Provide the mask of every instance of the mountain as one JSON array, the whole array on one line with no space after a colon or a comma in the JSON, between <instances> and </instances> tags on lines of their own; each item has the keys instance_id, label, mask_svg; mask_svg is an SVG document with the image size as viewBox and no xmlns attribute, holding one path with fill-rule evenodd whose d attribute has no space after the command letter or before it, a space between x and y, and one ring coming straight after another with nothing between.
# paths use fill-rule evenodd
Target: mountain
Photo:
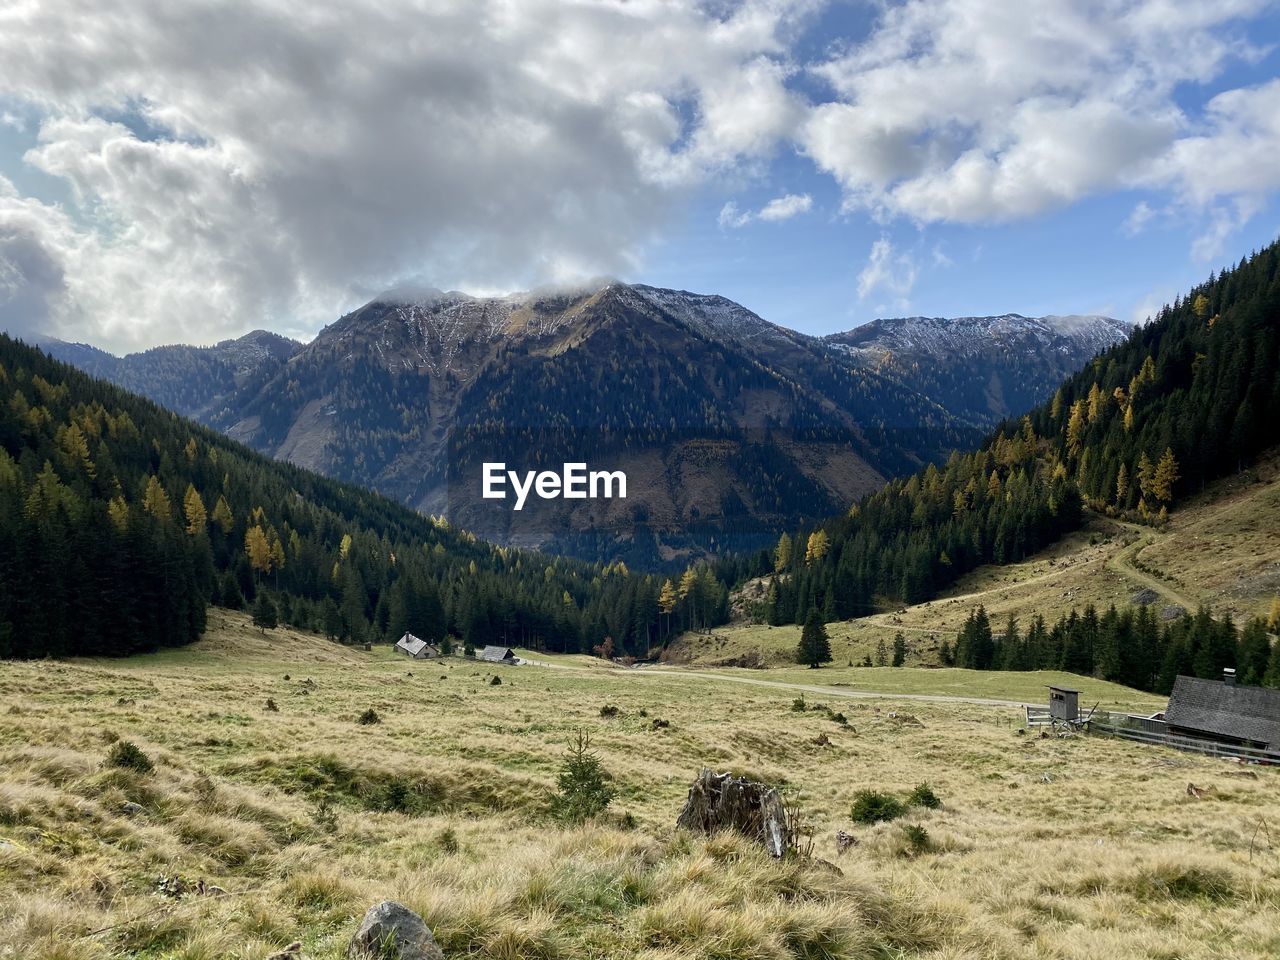
<instances>
[{"instance_id":1,"label":"mountain","mask_svg":"<svg viewBox=\"0 0 1280 960\"><path fill-rule=\"evenodd\" d=\"M968 422L990 427L1006 418L1018 416L1047 399L1050 388L1084 366L1089 359L1127 338L1133 330L1127 323L1103 316L1049 316L1034 318L1011 314L985 317L937 318L917 317L874 320L851 331L825 336L825 342L847 353L851 361L872 368L933 399Z\"/></svg>"},{"instance_id":2,"label":"mountain","mask_svg":"<svg viewBox=\"0 0 1280 960\"><path fill-rule=\"evenodd\" d=\"M770 580L764 615L773 623L802 623L813 608L842 618L863 615L884 603L913 604L927 601L966 572L982 565L1016 563L1080 526L1084 507L1121 521L1163 527L1180 504L1215 480L1250 468L1264 452L1280 444L1280 244L1273 244L1192 290L1058 385L1051 398L1020 419L1000 425L977 449L893 482L840 515L781 544L775 556L724 562L720 571L733 583L764 576ZM1117 667L1099 662L1088 646L1064 652L1060 668L1085 673ZM1197 546L1207 552L1181 561L1222 567L1224 551ZM1183 673L1195 644L1189 640L1177 663ZM1148 657L1143 685L1154 683L1155 665ZM968 665L990 666L989 651ZM1267 573L1260 556L1252 574Z\"/></svg>"},{"instance_id":3,"label":"mountain","mask_svg":"<svg viewBox=\"0 0 1280 960\"><path fill-rule=\"evenodd\" d=\"M680 597L659 616L660 579L607 567L494 547L446 523L423 516L376 494L264 456L213 431L0 334L0 658L119 655L190 643L203 633L209 602L230 608L250 606L264 631L277 620L348 642L393 641L408 630L427 640L473 644L514 644L576 653L611 641L620 652L643 654L676 631L722 622L728 594L705 565L686 570Z\"/></svg>"},{"instance_id":4,"label":"mountain","mask_svg":"<svg viewBox=\"0 0 1280 960\"><path fill-rule=\"evenodd\" d=\"M223 405L242 393L251 393L288 361L303 344L264 330L256 330L239 338L226 340L210 347L182 345L162 346L144 352L118 357L86 344L67 342L50 338L35 341L43 351L94 376L106 379L130 391L143 395L180 414L207 422L225 413Z\"/></svg>"},{"instance_id":5,"label":"mountain","mask_svg":"<svg viewBox=\"0 0 1280 960\"><path fill-rule=\"evenodd\" d=\"M98 372L277 458L379 491L421 512L441 515L494 540L646 565L714 548L757 546L785 527L827 516L896 477L972 445L999 417L1029 409L1066 368L1078 366L1124 332L1113 320L1072 324L1008 317L980 332L965 321L935 321L929 338L900 329L907 321L880 321L871 331L816 338L786 329L723 297L610 282L584 289L551 289L489 299L431 289L391 291L329 325L308 345L280 341L242 370L229 359L250 337L209 348L161 348L120 360L123 369ZM480 464L497 461L525 471L576 461L627 473L627 499L572 504L535 502L520 512L480 495ZM80 346L55 348L56 355L81 366L102 361ZM935 352L909 354L906 343L928 341ZM973 338L993 340L974 350Z\"/></svg>"}]
</instances>

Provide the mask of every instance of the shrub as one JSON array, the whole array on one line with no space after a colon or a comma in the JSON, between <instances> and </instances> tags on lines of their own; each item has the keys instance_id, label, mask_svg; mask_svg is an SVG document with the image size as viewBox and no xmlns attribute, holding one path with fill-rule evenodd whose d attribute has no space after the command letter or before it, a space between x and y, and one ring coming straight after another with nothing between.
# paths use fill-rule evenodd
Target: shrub
<instances>
[{"instance_id":1,"label":"shrub","mask_svg":"<svg viewBox=\"0 0 1280 960\"><path fill-rule=\"evenodd\" d=\"M154 768L154 764L138 746L131 741L116 741L108 753L106 761L107 766L133 770L142 773L150 773Z\"/></svg>"},{"instance_id":2,"label":"shrub","mask_svg":"<svg viewBox=\"0 0 1280 960\"><path fill-rule=\"evenodd\" d=\"M848 725L848 718L841 712L838 712L831 714L830 718L839 725L846 726Z\"/></svg>"},{"instance_id":3,"label":"shrub","mask_svg":"<svg viewBox=\"0 0 1280 960\"><path fill-rule=\"evenodd\" d=\"M454 854L458 852L460 847L456 832L453 828L445 828L438 833L435 839L436 844L445 854Z\"/></svg>"},{"instance_id":4,"label":"shrub","mask_svg":"<svg viewBox=\"0 0 1280 960\"><path fill-rule=\"evenodd\" d=\"M277 703L272 698L268 698L265 703L265 710L268 712L278 712L279 710Z\"/></svg>"},{"instance_id":5,"label":"shrub","mask_svg":"<svg viewBox=\"0 0 1280 960\"><path fill-rule=\"evenodd\" d=\"M376 710L369 708L362 713L358 718L358 723L362 725L374 725L380 723L381 719Z\"/></svg>"},{"instance_id":6,"label":"shrub","mask_svg":"<svg viewBox=\"0 0 1280 960\"><path fill-rule=\"evenodd\" d=\"M612 704L606 704L600 708L600 717L606 719L618 717L621 712L617 706Z\"/></svg>"},{"instance_id":7,"label":"shrub","mask_svg":"<svg viewBox=\"0 0 1280 960\"><path fill-rule=\"evenodd\" d=\"M570 745L558 777L558 793L552 798L551 811L556 818L567 823L581 823L604 812L616 794L605 782L607 776L598 758L589 751L590 741L588 736L579 733L575 742Z\"/></svg>"},{"instance_id":8,"label":"shrub","mask_svg":"<svg viewBox=\"0 0 1280 960\"><path fill-rule=\"evenodd\" d=\"M501 685L502 681L500 677L496 675L494 675L489 683L492 686Z\"/></svg>"},{"instance_id":9,"label":"shrub","mask_svg":"<svg viewBox=\"0 0 1280 960\"><path fill-rule=\"evenodd\" d=\"M917 856L929 851L933 844L927 831L923 826L916 824L906 824L902 827L907 853L912 856Z\"/></svg>"},{"instance_id":10,"label":"shrub","mask_svg":"<svg viewBox=\"0 0 1280 960\"><path fill-rule=\"evenodd\" d=\"M804 712L806 709L806 704L802 696L794 699L791 708L792 712Z\"/></svg>"},{"instance_id":11,"label":"shrub","mask_svg":"<svg viewBox=\"0 0 1280 960\"><path fill-rule=\"evenodd\" d=\"M931 809L938 809L942 804L941 800L932 789L928 783L921 783L914 788L907 800L908 805Z\"/></svg>"},{"instance_id":12,"label":"shrub","mask_svg":"<svg viewBox=\"0 0 1280 960\"><path fill-rule=\"evenodd\" d=\"M903 815L907 809L901 801L890 795L871 790L861 790L855 797L851 812L851 818L854 822L866 824L891 821Z\"/></svg>"}]
</instances>

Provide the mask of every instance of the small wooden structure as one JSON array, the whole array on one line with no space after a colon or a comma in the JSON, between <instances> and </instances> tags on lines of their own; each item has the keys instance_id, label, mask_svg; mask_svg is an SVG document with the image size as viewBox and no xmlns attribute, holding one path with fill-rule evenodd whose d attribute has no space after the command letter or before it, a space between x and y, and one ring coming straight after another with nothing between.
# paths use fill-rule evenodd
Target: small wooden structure
<instances>
[{"instance_id":1,"label":"small wooden structure","mask_svg":"<svg viewBox=\"0 0 1280 960\"><path fill-rule=\"evenodd\" d=\"M439 657L441 652L438 647L407 632L394 646L396 652L414 659L429 659Z\"/></svg>"},{"instance_id":2,"label":"small wooden structure","mask_svg":"<svg viewBox=\"0 0 1280 960\"><path fill-rule=\"evenodd\" d=\"M1079 691L1074 689L1050 685L1049 690L1049 711L1051 720L1074 722L1079 719Z\"/></svg>"},{"instance_id":3,"label":"small wooden structure","mask_svg":"<svg viewBox=\"0 0 1280 960\"><path fill-rule=\"evenodd\" d=\"M492 645L486 645L478 654L478 659L489 662L515 664L518 660L512 648Z\"/></svg>"}]
</instances>

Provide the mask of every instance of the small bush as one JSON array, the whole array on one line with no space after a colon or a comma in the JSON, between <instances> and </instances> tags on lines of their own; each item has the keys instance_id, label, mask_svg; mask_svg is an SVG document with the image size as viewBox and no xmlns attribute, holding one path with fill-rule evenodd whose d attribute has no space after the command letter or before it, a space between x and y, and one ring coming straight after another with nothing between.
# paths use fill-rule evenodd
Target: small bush
<instances>
[{"instance_id":1,"label":"small bush","mask_svg":"<svg viewBox=\"0 0 1280 960\"><path fill-rule=\"evenodd\" d=\"M791 707L792 712L804 712L806 709L806 704L803 696L795 698Z\"/></svg>"},{"instance_id":2,"label":"small bush","mask_svg":"<svg viewBox=\"0 0 1280 960\"><path fill-rule=\"evenodd\" d=\"M268 698L265 703L265 710L268 712L278 712L279 710L277 703L272 698Z\"/></svg>"},{"instance_id":3,"label":"small bush","mask_svg":"<svg viewBox=\"0 0 1280 960\"><path fill-rule=\"evenodd\" d=\"M907 800L908 805L930 809L938 809L942 804L941 800L932 789L928 783L921 783L914 788Z\"/></svg>"},{"instance_id":4,"label":"small bush","mask_svg":"<svg viewBox=\"0 0 1280 960\"><path fill-rule=\"evenodd\" d=\"M614 791L605 782L607 776L598 758L589 751L590 741L588 736L579 733L574 743L570 744L567 756L562 764L558 779L558 793L552 798L551 811L556 818L567 823L581 823L602 814L614 798Z\"/></svg>"},{"instance_id":5,"label":"small bush","mask_svg":"<svg viewBox=\"0 0 1280 960\"><path fill-rule=\"evenodd\" d=\"M855 797L851 812L851 818L855 823L871 824L891 821L905 814L906 807L900 800L890 795L871 790L861 790Z\"/></svg>"},{"instance_id":6,"label":"small bush","mask_svg":"<svg viewBox=\"0 0 1280 960\"><path fill-rule=\"evenodd\" d=\"M902 828L907 853L912 856L918 856L929 851L932 847L932 841L927 831L923 826L916 824L905 824Z\"/></svg>"},{"instance_id":7,"label":"small bush","mask_svg":"<svg viewBox=\"0 0 1280 960\"><path fill-rule=\"evenodd\" d=\"M832 714L831 715L831 719L836 723L842 726L848 726L848 718L841 712L837 712Z\"/></svg>"},{"instance_id":8,"label":"small bush","mask_svg":"<svg viewBox=\"0 0 1280 960\"><path fill-rule=\"evenodd\" d=\"M456 832L453 828L445 828L437 834L435 841L436 845L446 854L455 854L459 851L460 847Z\"/></svg>"},{"instance_id":9,"label":"small bush","mask_svg":"<svg viewBox=\"0 0 1280 960\"><path fill-rule=\"evenodd\" d=\"M132 741L117 741L112 747L108 753L106 761L107 766L133 770L142 773L150 773L154 768L154 764L146 754Z\"/></svg>"},{"instance_id":10,"label":"small bush","mask_svg":"<svg viewBox=\"0 0 1280 960\"><path fill-rule=\"evenodd\" d=\"M362 725L373 725L381 723L381 719L376 710L369 708L360 715L357 722Z\"/></svg>"},{"instance_id":11,"label":"small bush","mask_svg":"<svg viewBox=\"0 0 1280 960\"><path fill-rule=\"evenodd\" d=\"M600 708L600 717L605 719L614 718L620 715L621 711L616 705L610 704L606 704Z\"/></svg>"},{"instance_id":12,"label":"small bush","mask_svg":"<svg viewBox=\"0 0 1280 960\"><path fill-rule=\"evenodd\" d=\"M494 686L501 685L502 681L500 677L495 674L490 681L488 685Z\"/></svg>"}]
</instances>

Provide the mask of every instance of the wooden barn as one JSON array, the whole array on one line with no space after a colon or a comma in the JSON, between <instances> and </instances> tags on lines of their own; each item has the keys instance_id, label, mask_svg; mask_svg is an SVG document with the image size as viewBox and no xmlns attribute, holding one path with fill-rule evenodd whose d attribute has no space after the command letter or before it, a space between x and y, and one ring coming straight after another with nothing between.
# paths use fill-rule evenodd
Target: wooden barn
<instances>
[{"instance_id":1,"label":"wooden barn","mask_svg":"<svg viewBox=\"0 0 1280 960\"><path fill-rule=\"evenodd\" d=\"M440 651L438 647L407 632L394 646L396 652L414 659L428 659L440 657Z\"/></svg>"},{"instance_id":2,"label":"wooden barn","mask_svg":"<svg viewBox=\"0 0 1280 960\"><path fill-rule=\"evenodd\" d=\"M1165 714L1167 729L1171 733L1229 744L1269 749L1280 749L1280 690L1236 684L1235 670L1227 669L1221 681L1181 676L1175 682Z\"/></svg>"},{"instance_id":3,"label":"wooden barn","mask_svg":"<svg viewBox=\"0 0 1280 960\"><path fill-rule=\"evenodd\" d=\"M518 658L517 658L512 648L499 646L487 645L478 653L478 659L490 662L515 664Z\"/></svg>"}]
</instances>

